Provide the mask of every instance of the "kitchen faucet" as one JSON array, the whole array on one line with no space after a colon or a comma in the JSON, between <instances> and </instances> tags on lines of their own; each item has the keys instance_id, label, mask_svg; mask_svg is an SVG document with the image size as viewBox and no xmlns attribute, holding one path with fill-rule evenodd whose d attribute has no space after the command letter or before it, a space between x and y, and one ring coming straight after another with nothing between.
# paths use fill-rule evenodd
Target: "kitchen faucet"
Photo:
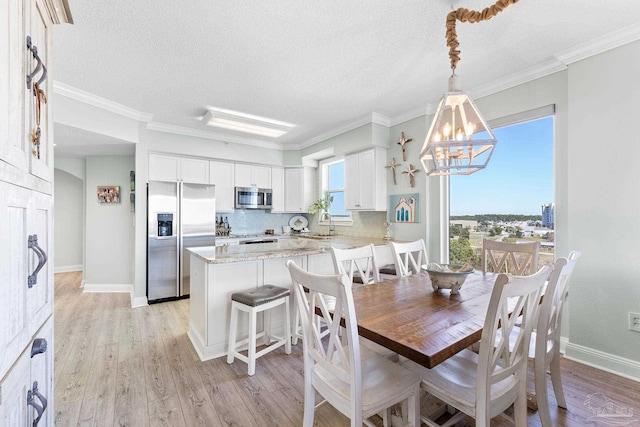
<instances>
[{"instance_id":1,"label":"kitchen faucet","mask_svg":"<svg viewBox=\"0 0 640 427\"><path fill-rule=\"evenodd\" d=\"M326 212L325 215L325 219L328 215L329 223L329 235L333 235L335 231L334 224L332 219L332 215L330 213Z\"/></svg>"}]
</instances>

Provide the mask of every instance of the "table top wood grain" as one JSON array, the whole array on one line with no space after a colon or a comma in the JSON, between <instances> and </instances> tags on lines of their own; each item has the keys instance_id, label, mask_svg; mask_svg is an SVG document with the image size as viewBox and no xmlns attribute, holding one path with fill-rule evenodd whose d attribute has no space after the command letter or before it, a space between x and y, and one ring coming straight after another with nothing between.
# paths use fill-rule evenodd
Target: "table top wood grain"
<instances>
[{"instance_id":1,"label":"table top wood grain","mask_svg":"<svg viewBox=\"0 0 640 427\"><path fill-rule=\"evenodd\" d=\"M493 273L474 272L467 278L458 295L451 295L449 290L434 291L427 273L423 272L409 277L389 280L377 284L354 286L353 292L359 335L377 343L407 358L428 368L432 368L463 349L480 340L491 293L497 274Z\"/></svg>"}]
</instances>

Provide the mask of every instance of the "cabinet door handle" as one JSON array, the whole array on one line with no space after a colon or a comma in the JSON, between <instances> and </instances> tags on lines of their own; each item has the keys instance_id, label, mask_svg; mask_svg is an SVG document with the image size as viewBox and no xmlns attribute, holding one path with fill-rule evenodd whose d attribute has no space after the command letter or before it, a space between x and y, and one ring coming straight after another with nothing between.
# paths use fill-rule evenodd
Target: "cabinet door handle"
<instances>
[{"instance_id":1,"label":"cabinet door handle","mask_svg":"<svg viewBox=\"0 0 640 427\"><path fill-rule=\"evenodd\" d=\"M28 248L34 251L38 257L38 264L36 268L32 274L28 276L28 287L30 288L37 283L37 275L47 261L47 255L42 248L38 246L38 239L36 234L28 236Z\"/></svg>"},{"instance_id":2,"label":"cabinet door handle","mask_svg":"<svg viewBox=\"0 0 640 427\"><path fill-rule=\"evenodd\" d=\"M41 419L42 416L47 407L47 399L43 395L39 393L38 388L38 382L34 381L32 389L27 391L27 405L33 407L36 411L38 415L36 419L33 422L32 426L36 427ZM41 404L40 405L35 402L34 396L37 397Z\"/></svg>"},{"instance_id":3,"label":"cabinet door handle","mask_svg":"<svg viewBox=\"0 0 640 427\"><path fill-rule=\"evenodd\" d=\"M39 354L45 353L47 350L47 340L43 338L36 338L33 342L31 350L31 358Z\"/></svg>"}]
</instances>

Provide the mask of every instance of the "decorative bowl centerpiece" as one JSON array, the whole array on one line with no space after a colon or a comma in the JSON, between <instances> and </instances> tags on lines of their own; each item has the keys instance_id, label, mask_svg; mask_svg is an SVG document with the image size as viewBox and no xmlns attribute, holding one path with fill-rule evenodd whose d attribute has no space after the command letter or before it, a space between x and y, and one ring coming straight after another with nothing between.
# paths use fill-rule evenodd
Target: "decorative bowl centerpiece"
<instances>
[{"instance_id":1,"label":"decorative bowl centerpiece","mask_svg":"<svg viewBox=\"0 0 640 427\"><path fill-rule=\"evenodd\" d=\"M459 290L469 274L473 273L474 269L468 264L444 264L430 263L421 267L428 272L433 288L436 291L440 289L451 289L451 295L459 294Z\"/></svg>"}]
</instances>

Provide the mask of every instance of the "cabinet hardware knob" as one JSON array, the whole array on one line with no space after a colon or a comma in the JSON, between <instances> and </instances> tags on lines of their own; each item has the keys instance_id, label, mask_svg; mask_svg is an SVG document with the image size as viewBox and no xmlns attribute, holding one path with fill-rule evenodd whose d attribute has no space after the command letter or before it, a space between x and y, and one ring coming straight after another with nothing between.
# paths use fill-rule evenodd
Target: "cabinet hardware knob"
<instances>
[{"instance_id":1,"label":"cabinet hardware knob","mask_svg":"<svg viewBox=\"0 0 640 427\"><path fill-rule=\"evenodd\" d=\"M47 340L43 338L36 338L33 342L31 350L31 358L32 358L36 355L44 353L47 351Z\"/></svg>"}]
</instances>

